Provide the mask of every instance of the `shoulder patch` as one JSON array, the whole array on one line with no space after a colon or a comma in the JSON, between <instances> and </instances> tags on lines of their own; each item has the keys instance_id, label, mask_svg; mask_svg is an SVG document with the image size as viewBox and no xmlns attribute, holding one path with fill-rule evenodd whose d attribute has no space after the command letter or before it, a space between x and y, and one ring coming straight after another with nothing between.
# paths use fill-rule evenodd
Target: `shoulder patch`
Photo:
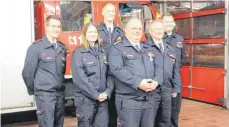
<instances>
[{"instance_id":1,"label":"shoulder patch","mask_svg":"<svg viewBox=\"0 0 229 127\"><path fill-rule=\"evenodd\" d=\"M116 42L121 41L123 39L121 38L123 37L119 36L116 38Z\"/></svg>"},{"instance_id":2,"label":"shoulder patch","mask_svg":"<svg viewBox=\"0 0 229 127\"><path fill-rule=\"evenodd\" d=\"M183 48L183 43L181 42L176 42L176 46L179 48Z\"/></svg>"}]
</instances>

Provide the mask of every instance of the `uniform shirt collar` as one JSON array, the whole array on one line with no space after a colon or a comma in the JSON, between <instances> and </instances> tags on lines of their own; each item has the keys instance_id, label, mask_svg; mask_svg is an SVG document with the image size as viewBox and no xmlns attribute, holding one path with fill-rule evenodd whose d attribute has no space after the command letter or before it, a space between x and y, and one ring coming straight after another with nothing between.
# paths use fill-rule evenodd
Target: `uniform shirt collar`
<instances>
[{"instance_id":1,"label":"uniform shirt collar","mask_svg":"<svg viewBox=\"0 0 229 127\"><path fill-rule=\"evenodd\" d=\"M141 50L141 47L140 42L136 44L137 43L134 43L129 40L129 41L133 46L134 47L138 46Z\"/></svg>"},{"instance_id":2,"label":"uniform shirt collar","mask_svg":"<svg viewBox=\"0 0 229 127\"><path fill-rule=\"evenodd\" d=\"M107 26L109 25L106 26L108 31L109 31L109 28L111 28L111 32L113 32L114 26L113 24L111 25Z\"/></svg>"},{"instance_id":3,"label":"uniform shirt collar","mask_svg":"<svg viewBox=\"0 0 229 127\"><path fill-rule=\"evenodd\" d=\"M153 40L155 44L158 48L160 48L159 46L159 42L158 44L155 40ZM161 43L164 50L164 47L163 40L161 40L162 42Z\"/></svg>"},{"instance_id":4,"label":"uniform shirt collar","mask_svg":"<svg viewBox=\"0 0 229 127\"><path fill-rule=\"evenodd\" d=\"M57 39L56 39L52 42L50 43L57 43Z\"/></svg>"}]
</instances>

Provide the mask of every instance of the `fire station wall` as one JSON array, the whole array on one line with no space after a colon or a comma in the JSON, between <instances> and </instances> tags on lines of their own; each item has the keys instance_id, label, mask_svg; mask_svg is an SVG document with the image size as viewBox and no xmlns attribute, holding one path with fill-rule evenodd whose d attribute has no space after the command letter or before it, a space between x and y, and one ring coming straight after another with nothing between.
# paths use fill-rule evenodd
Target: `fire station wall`
<instances>
[{"instance_id":1,"label":"fire station wall","mask_svg":"<svg viewBox=\"0 0 229 127\"><path fill-rule=\"evenodd\" d=\"M226 72L225 83L226 83L225 88L225 97L226 99L225 98L226 103L225 104L226 108L228 108L229 110L229 73L228 75L229 67L229 56L228 58L229 54L229 45L228 47L229 41L228 42L229 36L229 18L228 20L229 16L229 1L226 1L226 5L225 3L227 10L225 17L225 37L226 39L225 44L226 42L225 51L225 57L226 55L225 60L225 68Z\"/></svg>"}]
</instances>

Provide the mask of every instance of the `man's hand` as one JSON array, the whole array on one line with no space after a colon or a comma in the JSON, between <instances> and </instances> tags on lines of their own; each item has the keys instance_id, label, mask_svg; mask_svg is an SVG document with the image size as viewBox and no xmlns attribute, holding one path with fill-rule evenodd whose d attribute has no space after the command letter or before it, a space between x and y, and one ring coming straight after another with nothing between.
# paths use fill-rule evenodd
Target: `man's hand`
<instances>
[{"instance_id":1,"label":"man's hand","mask_svg":"<svg viewBox=\"0 0 229 127\"><path fill-rule=\"evenodd\" d=\"M147 92L147 90L151 89L151 85L149 84L151 84L153 80L151 79L143 79L139 85L139 89L143 90L143 91Z\"/></svg>"},{"instance_id":2,"label":"man's hand","mask_svg":"<svg viewBox=\"0 0 229 127\"><path fill-rule=\"evenodd\" d=\"M146 89L146 92L152 91L156 89L158 85L158 82L157 82L153 80L152 81L150 84L150 89Z\"/></svg>"},{"instance_id":3,"label":"man's hand","mask_svg":"<svg viewBox=\"0 0 229 127\"><path fill-rule=\"evenodd\" d=\"M172 96L174 99L177 95L177 93L172 93Z\"/></svg>"}]
</instances>

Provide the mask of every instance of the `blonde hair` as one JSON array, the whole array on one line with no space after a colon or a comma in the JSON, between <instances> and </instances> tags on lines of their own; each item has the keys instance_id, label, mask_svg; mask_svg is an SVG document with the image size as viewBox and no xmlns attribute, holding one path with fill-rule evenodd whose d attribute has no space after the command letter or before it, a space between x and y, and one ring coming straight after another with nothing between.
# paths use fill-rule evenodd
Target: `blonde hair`
<instances>
[{"instance_id":1,"label":"blonde hair","mask_svg":"<svg viewBox=\"0 0 229 127\"><path fill-rule=\"evenodd\" d=\"M86 37L86 33L89 27L90 25L91 27L91 25L96 27L94 24L90 23L86 24L85 24L81 32L82 40L82 47L86 49L90 48L89 47L89 42L88 42ZM100 39L100 35L98 29L96 28L98 34L98 38L96 42L98 44L99 48L103 48L102 43Z\"/></svg>"}]
</instances>

